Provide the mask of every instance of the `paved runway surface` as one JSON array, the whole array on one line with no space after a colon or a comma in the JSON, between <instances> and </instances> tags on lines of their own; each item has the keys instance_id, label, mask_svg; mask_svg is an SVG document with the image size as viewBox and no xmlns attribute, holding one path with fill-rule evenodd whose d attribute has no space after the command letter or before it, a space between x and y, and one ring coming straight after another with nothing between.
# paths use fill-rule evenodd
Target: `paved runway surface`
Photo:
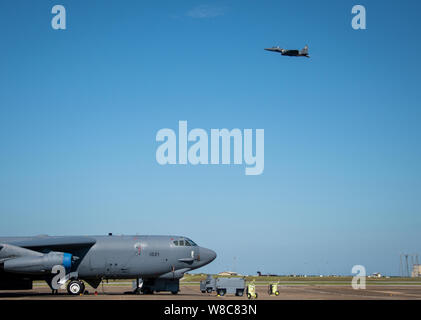
<instances>
[{"instance_id":1,"label":"paved runway surface","mask_svg":"<svg viewBox=\"0 0 421 320\"><path fill-rule=\"evenodd\" d=\"M351 286L319 285L309 285L281 286L279 296L269 296L267 292L267 286L257 286L258 299L271 300L365 300L381 300L385 299L394 300L421 300L421 286L417 285L388 285L384 286L370 285L364 290L353 290ZM49 287L36 287L32 290L22 291L0 291L0 299L26 300L43 299L50 300L59 299L70 300L74 299L81 300L131 300L135 299L142 300L224 300L228 299L237 300L246 300L246 296L240 297L229 295L222 297L218 297L215 293L209 294L204 294L200 292L198 285L182 285L179 294L175 295L168 293L156 293L152 295L142 295L124 294L124 292L132 290L129 285L114 285L110 286L104 285L104 288L100 285L97 290L98 294L94 294L95 290L87 286L88 295L74 296L67 295L65 290L60 290L59 295L51 295Z\"/></svg>"}]
</instances>

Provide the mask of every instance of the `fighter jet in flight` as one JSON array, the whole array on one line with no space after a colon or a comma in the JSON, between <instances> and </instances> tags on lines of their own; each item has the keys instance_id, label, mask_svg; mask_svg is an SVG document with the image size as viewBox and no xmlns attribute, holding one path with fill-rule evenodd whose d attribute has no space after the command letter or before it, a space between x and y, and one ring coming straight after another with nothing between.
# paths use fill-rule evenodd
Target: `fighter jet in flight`
<instances>
[{"instance_id":1,"label":"fighter jet in flight","mask_svg":"<svg viewBox=\"0 0 421 320\"><path fill-rule=\"evenodd\" d=\"M37 280L45 280L52 290L53 294L57 292L59 284L64 289L67 283L67 290L70 295L78 295L84 293L85 289L84 281L96 289L103 279L136 279L135 293L153 294L153 292L166 291L177 294L179 290L179 280L185 273L208 264L216 258L216 253L209 249L199 246L189 238L181 236L114 236L110 234L106 236L64 236L52 237L48 236L0 238L0 290L25 290L32 289L32 281ZM64 277L57 277L60 267Z\"/></svg>"},{"instance_id":2,"label":"fighter jet in flight","mask_svg":"<svg viewBox=\"0 0 421 320\"><path fill-rule=\"evenodd\" d=\"M280 47L265 48L265 50L274 52L278 52L282 54L280 55L286 56L305 57L310 58L310 56L308 54L308 47L307 45L301 50L290 50L279 48Z\"/></svg>"}]
</instances>

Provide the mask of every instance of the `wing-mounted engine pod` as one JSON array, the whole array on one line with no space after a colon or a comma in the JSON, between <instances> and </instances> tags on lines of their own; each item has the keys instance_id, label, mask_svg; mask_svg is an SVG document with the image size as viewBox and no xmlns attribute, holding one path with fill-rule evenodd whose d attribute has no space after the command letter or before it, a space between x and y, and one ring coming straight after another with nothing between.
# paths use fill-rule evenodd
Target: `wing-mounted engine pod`
<instances>
[{"instance_id":1,"label":"wing-mounted engine pod","mask_svg":"<svg viewBox=\"0 0 421 320\"><path fill-rule=\"evenodd\" d=\"M59 252L50 252L46 254L42 254L38 256L25 256L21 257L13 258L4 262L4 271L8 272L17 273L40 274L51 273L53 266L59 265L63 266L68 272L72 265L72 254Z\"/></svg>"}]
</instances>

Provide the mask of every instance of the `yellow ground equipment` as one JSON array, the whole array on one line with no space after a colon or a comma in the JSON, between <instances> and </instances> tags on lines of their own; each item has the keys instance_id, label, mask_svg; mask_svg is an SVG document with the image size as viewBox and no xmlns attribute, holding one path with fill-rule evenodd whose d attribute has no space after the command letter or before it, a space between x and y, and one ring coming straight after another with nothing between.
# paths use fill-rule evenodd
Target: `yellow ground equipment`
<instances>
[{"instance_id":1,"label":"yellow ground equipment","mask_svg":"<svg viewBox=\"0 0 421 320\"><path fill-rule=\"evenodd\" d=\"M256 287L254 281L254 279L252 282L247 285L247 295L248 299L255 299L259 296L258 295L256 291Z\"/></svg>"},{"instance_id":2,"label":"yellow ground equipment","mask_svg":"<svg viewBox=\"0 0 421 320\"><path fill-rule=\"evenodd\" d=\"M278 288L279 282L273 284L269 284L269 288L268 291L269 295L273 295L277 296L279 295L279 291Z\"/></svg>"}]
</instances>

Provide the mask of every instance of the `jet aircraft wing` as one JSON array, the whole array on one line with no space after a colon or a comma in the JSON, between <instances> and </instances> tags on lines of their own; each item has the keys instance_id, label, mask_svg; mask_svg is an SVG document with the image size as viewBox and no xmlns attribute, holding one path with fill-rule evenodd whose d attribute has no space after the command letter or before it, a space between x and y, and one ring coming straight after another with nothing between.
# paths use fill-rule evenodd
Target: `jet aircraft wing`
<instances>
[{"instance_id":1,"label":"jet aircraft wing","mask_svg":"<svg viewBox=\"0 0 421 320\"><path fill-rule=\"evenodd\" d=\"M18 238L12 239L8 241L6 240L0 239L0 242L13 245L19 247L41 252L50 251L59 251L73 253L88 249L93 246L96 242L95 238L80 236L66 236L62 237L44 236L36 236L38 237L24 238Z\"/></svg>"}]
</instances>

